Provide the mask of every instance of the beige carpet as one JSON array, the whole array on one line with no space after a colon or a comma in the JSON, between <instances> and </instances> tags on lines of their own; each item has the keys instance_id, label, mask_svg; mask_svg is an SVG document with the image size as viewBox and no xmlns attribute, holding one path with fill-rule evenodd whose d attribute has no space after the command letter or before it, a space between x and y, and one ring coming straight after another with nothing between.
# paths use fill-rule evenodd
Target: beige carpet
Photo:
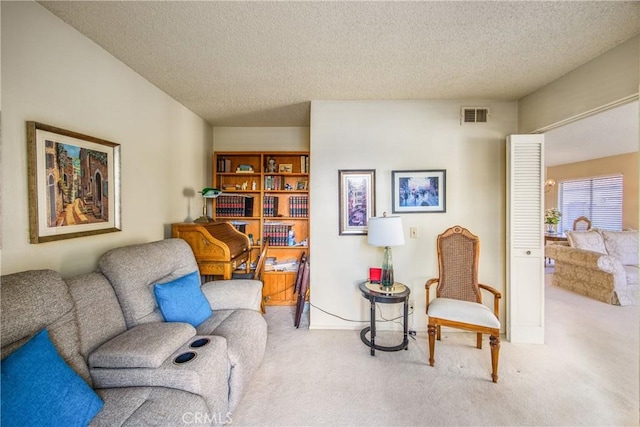
<instances>
[{"instance_id":1,"label":"beige carpet","mask_svg":"<svg viewBox=\"0 0 640 427\"><path fill-rule=\"evenodd\" d=\"M481 351L474 348L475 336L464 333L443 333L443 340L436 343L436 366L428 367L428 340L425 332L419 332L405 352L377 352L375 357L369 356L369 350L360 340L358 331L313 330L293 328L293 310L288 307L267 307L266 317L269 327L267 350L264 360L233 418L233 425L274 426L380 426L413 425L454 426L479 425L530 426L639 426L639 344L638 307L622 307L612 306L548 285L546 289L546 345L512 344L503 339L500 357L499 384L492 384L490 377L490 353L487 339ZM390 343L398 341L399 332L385 332L378 335Z\"/></svg>"}]
</instances>

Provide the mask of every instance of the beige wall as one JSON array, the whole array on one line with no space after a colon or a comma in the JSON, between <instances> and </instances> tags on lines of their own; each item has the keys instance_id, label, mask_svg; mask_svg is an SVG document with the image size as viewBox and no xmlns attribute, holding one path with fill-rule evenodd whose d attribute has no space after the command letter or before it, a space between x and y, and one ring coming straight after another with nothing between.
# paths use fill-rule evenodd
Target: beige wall
<instances>
[{"instance_id":1,"label":"beige wall","mask_svg":"<svg viewBox=\"0 0 640 427\"><path fill-rule=\"evenodd\" d=\"M369 306L357 289L358 283L367 277L369 267L381 266L383 249L369 246L365 236L339 236L338 231L338 169L376 169L376 187L375 198L376 214L392 213L391 170L415 170L446 169L446 213L415 213L402 215L406 244L392 249L396 280L410 286L415 306L413 325L416 330L426 330L424 282L437 275L436 235L459 223L480 236L481 247L479 279L504 291L505 221L505 150L506 136L516 132L517 110L515 102L481 102L491 108L492 115L489 123L460 125L459 108L470 103L465 101L311 101L311 170L310 185L312 213L311 230L311 301L316 307L347 319L364 320L369 319ZM311 328L361 329L364 325L338 319L311 307ZM380 305L386 319L399 314L399 307ZM417 227L418 239L409 239L408 227ZM396 326L386 322L379 327L388 328Z\"/></svg>"},{"instance_id":2,"label":"beige wall","mask_svg":"<svg viewBox=\"0 0 640 427\"><path fill-rule=\"evenodd\" d=\"M168 235L169 224L199 215L200 202L184 195L209 183L211 178L212 129L208 124L35 2L1 2L2 36L2 135L1 201L2 227L2 275L26 269L58 269L65 276L92 271L100 254L113 247L162 239ZM29 119L115 142L121 144L122 212L122 232L39 244L29 244L26 138L25 123Z\"/></svg>"},{"instance_id":3,"label":"beige wall","mask_svg":"<svg viewBox=\"0 0 640 427\"><path fill-rule=\"evenodd\" d=\"M518 101L518 133L529 133L600 108L609 104L624 100L629 100L638 94L640 61L640 34L610 50Z\"/></svg>"},{"instance_id":4,"label":"beige wall","mask_svg":"<svg viewBox=\"0 0 640 427\"><path fill-rule=\"evenodd\" d=\"M638 153L632 153L580 162L550 167L546 169L546 178L555 178L558 183L564 180L618 174L623 174L623 227L639 229L639 213L638 196L639 192ZM545 194L545 207L556 207L558 198L558 184Z\"/></svg>"},{"instance_id":5,"label":"beige wall","mask_svg":"<svg viewBox=\"0 0 640 427\"><path fill-rule=\"evenodd\" d=\"M213 147L214 151L265 151L269 150L278 151L309 151L309 127L213 127Z\"/></svg>"}]
</instances>

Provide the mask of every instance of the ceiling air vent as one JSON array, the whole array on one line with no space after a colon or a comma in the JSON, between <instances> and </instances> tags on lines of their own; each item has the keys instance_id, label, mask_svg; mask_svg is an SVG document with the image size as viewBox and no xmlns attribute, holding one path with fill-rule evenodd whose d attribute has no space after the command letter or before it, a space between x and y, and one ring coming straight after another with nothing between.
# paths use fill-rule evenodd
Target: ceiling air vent
<instances>
[{"instance_id":1,"label":"ceiling air vent","mask_svg":"<svg viewBox=\"0 0 640 427\"><path fill-rule=\"evenodd\" d=\"M484 107L463 107L461 113L461 123L487 123L489 114L489 109Z\"/></svg>"}]
</instances>

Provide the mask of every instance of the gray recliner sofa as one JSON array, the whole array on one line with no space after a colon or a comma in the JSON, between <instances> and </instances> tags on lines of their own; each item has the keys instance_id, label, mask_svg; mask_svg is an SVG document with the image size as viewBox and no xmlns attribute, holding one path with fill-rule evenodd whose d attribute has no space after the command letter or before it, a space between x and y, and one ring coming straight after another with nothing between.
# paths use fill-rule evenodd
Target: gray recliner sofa
<instances>
[{"instance_id":1,"label":"gray recliner sofa","mask_svg":"<svg viewBox=\"0 0 640 427\"><path fill-rule=\"evenodd\" d=\"M164 322L155 300L153 286L198 270L191 248L181 239L168 239L160 241L118 248L105 253L98 261L99 271L63 280L57 272L50 270L33 270L3 276L1 283L1 339L3 359L20 347L36 333L46 327L53 343L65 362L93 388L105 403L90 425L184 425L196 422L211 424L228 423L261 361L266 347L267 326L260 310L263 283L252 280L215 281L203 284L201 288L213 311L212 315L196 327L182 322ZM184 353L192 359L182 363Z\"/></svg>"}]
</instances>

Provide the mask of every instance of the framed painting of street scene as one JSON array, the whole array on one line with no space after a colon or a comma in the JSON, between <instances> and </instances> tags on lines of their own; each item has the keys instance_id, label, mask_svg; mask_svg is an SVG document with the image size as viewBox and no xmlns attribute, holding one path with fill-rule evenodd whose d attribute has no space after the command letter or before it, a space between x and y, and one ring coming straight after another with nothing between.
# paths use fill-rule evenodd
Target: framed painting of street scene
<instances>
[{"instance_id":1,"label":"framed painting of street scene","mask_svg":"<svg viewBox=\"0 0 640 427\"><path fill-rule=\"evenodd\" d=\"M393 202L392 213L416 213L439 212L446 212L446 170L419 170L415 171L392 171L392 198Z\"/></svg>"},{"instance_id":2,"label":"framed painting of street scene","mask_svg":"<svg viewBox=\"0 0 640 427\"><path fill-rule=\"evenodd\" d=\"M368 228L368 218L375 216L375 170L339 170L339 235L366 235Z\"/></svg>"},{"instance_id":3,"label":"framed painting of street scene","mask_svg":"<svg viewBox=\"0 0 640 427\"><path fill-rule=\"evenodd\" d=\"M31 243L41 243L58 240L112 232L121 231L120 180L120 145L104 140L40 123L29 121L27 125L27 143L30 237Z\"/></svg>"}]
</instances>

